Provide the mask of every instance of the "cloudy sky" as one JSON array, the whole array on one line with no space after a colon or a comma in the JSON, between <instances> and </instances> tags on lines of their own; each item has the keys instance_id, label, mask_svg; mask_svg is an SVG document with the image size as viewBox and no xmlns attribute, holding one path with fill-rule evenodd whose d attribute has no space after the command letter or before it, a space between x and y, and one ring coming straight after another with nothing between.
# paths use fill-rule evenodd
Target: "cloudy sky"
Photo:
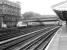
<instances>
[{"instance_id":1,"label":"cloudy sky","mask_svg":"<svg viewBox=\"0 0 67 50\"><path fill-rule=\"evenodd\" d=\"M26 12L31 11L44 15L48 15L52 14L53 16L55 14L52 9L51 6L60 2L64 1L66 0L9 0L14 2L19 1L21 4L21 12L22 14Z\"/></svg>"}]
</instances>

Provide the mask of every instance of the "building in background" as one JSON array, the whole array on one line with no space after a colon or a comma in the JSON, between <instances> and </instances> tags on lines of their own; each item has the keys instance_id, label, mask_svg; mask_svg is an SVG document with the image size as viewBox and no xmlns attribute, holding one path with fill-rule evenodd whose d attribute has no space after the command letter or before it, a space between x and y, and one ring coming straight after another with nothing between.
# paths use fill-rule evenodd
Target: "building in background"
<instances>
[{"instance_id":1,"label":"building in background","mask_svg":"<svg viewBox=\"0 0 67 50\"><path fill-rule=\"evenodd\" d=\"M1 27L2 23L6 24L8 27L12 27L16 26L17 23L21 17L21 9L20 4L16 2L17 3L10 2L12 1L4 0L0 0L0 25Z\"/></svg>"}]
</instances>

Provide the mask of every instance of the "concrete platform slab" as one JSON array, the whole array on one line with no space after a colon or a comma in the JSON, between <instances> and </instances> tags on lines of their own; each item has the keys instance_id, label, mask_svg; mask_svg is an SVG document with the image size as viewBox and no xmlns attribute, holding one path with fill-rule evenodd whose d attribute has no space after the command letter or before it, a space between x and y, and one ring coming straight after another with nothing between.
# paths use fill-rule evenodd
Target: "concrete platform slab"
<instances>
[{"instance_id":1,"label":"concrete platform slab","mask_svg":"<svg viewBox=\"0 0 67 50\"><path fill-rule=\"evenodd\" d=\"M67 50L67 26L65 25L63 25L56 33L55 35L50 42L50 43L46 48L46 50Z\"/></svg>"}]
</instances>

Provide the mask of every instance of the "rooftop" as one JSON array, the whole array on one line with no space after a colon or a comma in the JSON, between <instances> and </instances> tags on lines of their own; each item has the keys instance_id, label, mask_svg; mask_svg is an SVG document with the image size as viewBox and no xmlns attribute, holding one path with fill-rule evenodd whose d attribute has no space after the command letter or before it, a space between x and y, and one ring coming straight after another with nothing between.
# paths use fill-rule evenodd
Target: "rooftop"
<instances>
[{"instance_id":1,"label":"rooftop","mask_svg":"<svg viewBox=\"0 0 67 50\"><path fill-rule=\"evenodd\" d=\"M20 6L19 2L12 2L8 0L0 0L0 4L6 4L19 8Z\"/></svg>"}]
</instances>

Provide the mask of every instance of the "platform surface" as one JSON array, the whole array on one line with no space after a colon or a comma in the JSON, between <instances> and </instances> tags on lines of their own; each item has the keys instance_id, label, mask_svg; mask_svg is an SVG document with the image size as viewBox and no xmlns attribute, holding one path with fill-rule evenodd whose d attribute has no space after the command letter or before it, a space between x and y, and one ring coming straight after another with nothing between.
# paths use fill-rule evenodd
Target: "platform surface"
<instances>
[{"instance_id":1,"label":"platform surface","mask_svg":"<svg viewBox=\"0 0 67 50\"><path fill-rule=\"evenodd\" d=\"M63 25L57 32L53 38L50 43L47 47L46 50L67 50L67 26L65 25Z\"/></svg>"}]
</instances>

